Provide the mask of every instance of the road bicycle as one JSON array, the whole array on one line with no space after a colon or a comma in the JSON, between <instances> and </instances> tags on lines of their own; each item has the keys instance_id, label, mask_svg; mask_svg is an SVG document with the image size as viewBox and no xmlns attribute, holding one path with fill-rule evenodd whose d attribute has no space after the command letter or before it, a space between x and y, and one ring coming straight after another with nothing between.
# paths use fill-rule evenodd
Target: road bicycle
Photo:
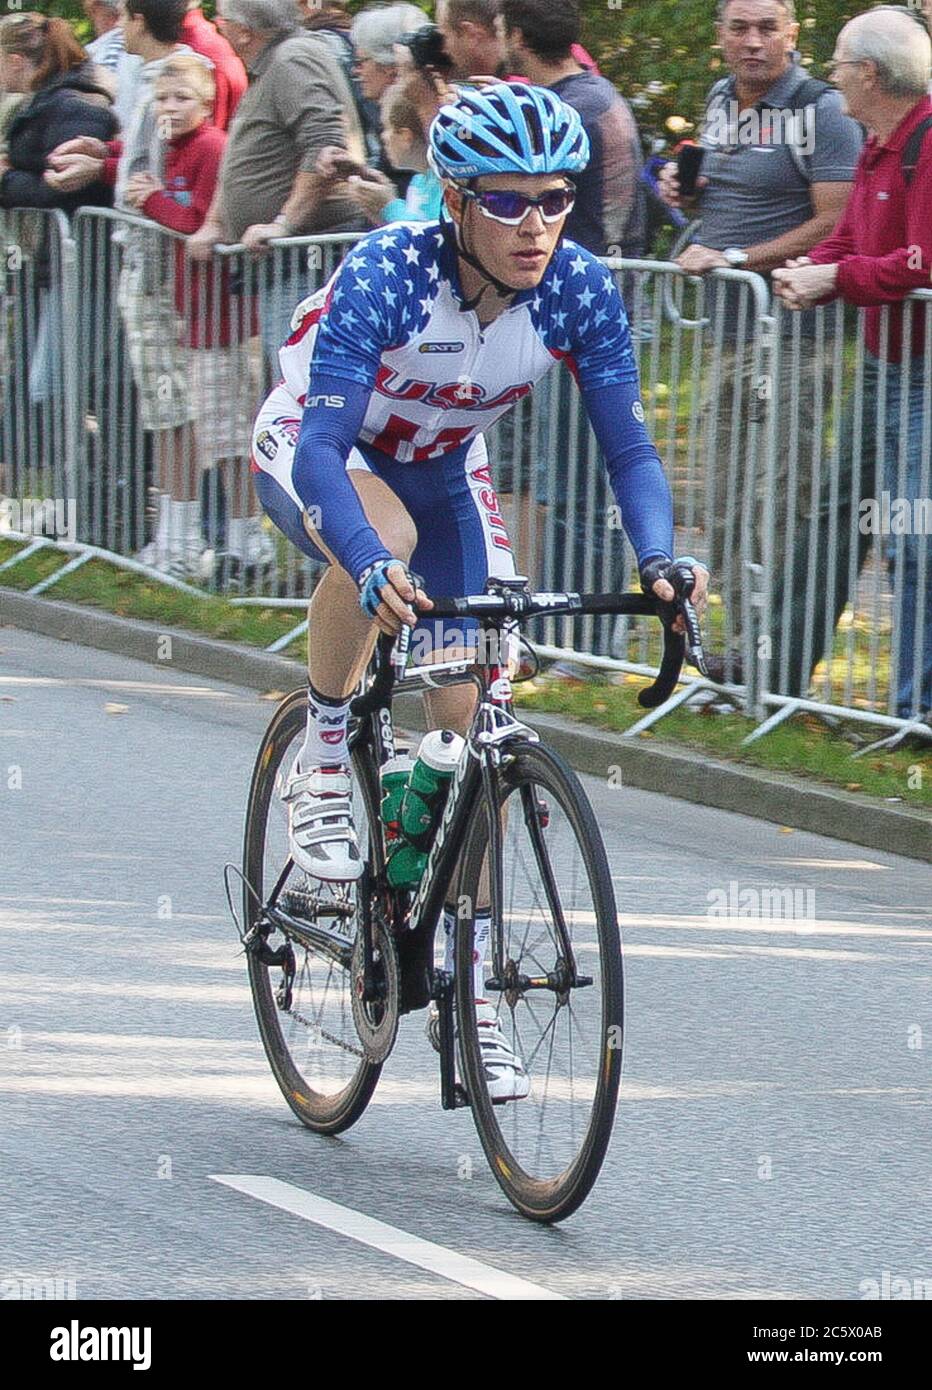
<instances>
[{"instance_id":1,"label":"road bicycle","mask_svg":"<svg viewBox=\"0 0 932 1390\"><path fill-rule=\"evenodd\" d=\"M686 656L703 670L700 627L690 602L692 571L679 567L673 578L678 597L670 604L641 594L530 593L525 579L489 580L484 595L435 600L431 618L474 618L478 624L477 660L404 668L404 653L383 636L351 712L350 739L354 815L366 868L357 883L331 884L306 878L290 859L282 791L305 731L306 692L298 689L280 704L262 741L253 774L245 829L241 934L261 1037L274 1075L289 1106L308 1129L331 1135L345 1130L363 1115L396 1038L400 1016L433 1004L442 1108L469 1105L491 1170L510 1201L528 1218L551 1223L571 1215L589 1194L603 1163L613 1125L623 1060L623 985L622 954L610 868L595 815L576 774L516 713L502 645L523 621L535 616L594 613L659 616L664 626L664 652L657 680L638 695L641 706L656 707L670 696ZM477 686L477 705L418 887L400 890L388 883L380 808L380 767L396 754L392 696L467 681ZM474 998L475 913L492 911L484 994L531 1079L529 1095L498 1104L491 1099L480 1048ZM435 938L444 906L454 913L454 971L435 966ZM677 613L684 615L686 637L671 629Z\"/></svg>"}]
</instances>

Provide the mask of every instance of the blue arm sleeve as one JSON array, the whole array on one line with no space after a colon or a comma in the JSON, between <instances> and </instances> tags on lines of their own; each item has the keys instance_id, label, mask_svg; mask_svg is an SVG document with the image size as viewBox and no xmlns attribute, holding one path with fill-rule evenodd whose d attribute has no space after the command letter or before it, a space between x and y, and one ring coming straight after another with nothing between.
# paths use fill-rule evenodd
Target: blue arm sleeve
<instances>
[{"instance_id":1,"label":"blue arm sleeve","mask_svg":"<svg viewBox=\"0 0 932 1390\"><path fill-rule=\"evenodd\" d=\"M392 557L369 522L346 470L346 460L359 435L372 388L346 378L315 371L312 378L314 403L305 409L292 470L294 487L305 506L316 509L321 537L340 563L355 580L370 564Z\"/></svg>"},{"instance_id":2,"label":"blue arm sleeve","mask_svg":"<svg viewBox=\"0 0 932 1390\"><path fill-rule=\"evenodd\" d=\"M673 511L671 494L661 461L645 427L637 379L610 386L582 386L582 393L588 414L605 459L613 491L619 506L625 531L635 551L640 569L651 558L673 558Z\"/></svg>"},{"instance_id":3,"label":"blue arm sleeve","mask_svg":"<svg viewBox=\"0 0 932 1390\"><path fill-rule=\"evenodd\" d=\"M322 319L311 362L308 395L292 471L293 486L306 507L318 508L320 535L346 571L355 579L371 564L392 557L369 522L346 470L346 460L359 436L384 350L404 340L407 311L405 245L416 244L412 231L397 227L372 233L360 241L341 266L333 287L329 309Z\"/></svg>"}]
</instances>

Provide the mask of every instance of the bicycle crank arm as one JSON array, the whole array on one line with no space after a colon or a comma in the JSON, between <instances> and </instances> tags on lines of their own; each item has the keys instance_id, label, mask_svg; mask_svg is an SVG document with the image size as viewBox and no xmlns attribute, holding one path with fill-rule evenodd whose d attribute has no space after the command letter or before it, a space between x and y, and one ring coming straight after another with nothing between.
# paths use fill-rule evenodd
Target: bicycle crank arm
<instances>
[{"instance_id":1,"label":"bicycle crank arm","mask_svg":"<svg viewBox=\"0 0 932 1390\"><path fill-rule=\"evenodd\" d=\"M439 1044L441 1095L442 1109L450 1110L469 1106L470 1102L463 1086L455 1080L455 1038L453 1008L453 977L450 973L439 970L434 972L432 996L437 1003L439 1018Z\"/></svg>"}]
</instances>

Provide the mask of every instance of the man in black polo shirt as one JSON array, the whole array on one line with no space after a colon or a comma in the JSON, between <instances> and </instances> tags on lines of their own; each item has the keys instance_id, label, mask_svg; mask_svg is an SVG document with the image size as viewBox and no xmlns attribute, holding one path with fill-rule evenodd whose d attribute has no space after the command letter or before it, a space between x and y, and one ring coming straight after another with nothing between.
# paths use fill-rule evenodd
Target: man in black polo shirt
<instances>
[{"instance_id":1,"label":"man in black polo shirt","mask_svg":"<svg viewBox=\"0 0 932 1390\"><path fill-rule=\"evenodd\" d=\"M719 0L717 35L730 75L713 87L699 136L705 151L697 198L681 199L674 163L662 170L660 188L666 201L702 218L696 239L677 260L693 276L728 267L764 274L806 253L831 232L846 206L863 137L860 126L845 114L840 93L809 78L795 51L799 30L793 0ZM707 469L705 527L710 540L710 568L722 577L732 642L741 641L740 599L747 586L746 563L762 559L764 494L768 481L764 466L771 407L775 413L776 456L772 486L774 550L772 564L782 573L783 548L809 522L813 463L822 456L817 384L828 385L831 353L816 352L812 322L804 323L798 351L785 342L775 380L756 380L750 341L754 310L747 302L744 340L738 341L737 292L709 286L712 313L724 314L723 337L725 345L704 411ZM755 477L754 547L746 556L740 548L740 520L746 476ZM792 574L793 603L805 603L806 572ZM750 425L757 423L756 457L751 455ZM737 665L724 668L724 675L741 680Z\"/></svg>"}]
</instances>

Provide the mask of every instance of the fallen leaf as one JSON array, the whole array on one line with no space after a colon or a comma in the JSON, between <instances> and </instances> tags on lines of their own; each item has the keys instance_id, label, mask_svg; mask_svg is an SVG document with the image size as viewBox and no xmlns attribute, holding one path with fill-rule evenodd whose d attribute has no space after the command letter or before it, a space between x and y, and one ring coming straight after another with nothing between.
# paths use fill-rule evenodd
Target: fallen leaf
<instances>
[{"instance_id":1,"label":"fallen leaf","mask_svg":"<svg viewBox=\"0 0 932 1390\"><path fill-rule=\"evenodd\" d=\"M846 789L850 791L854 791L862 789L863 784L854 782L846 784Z\"/></svg>"},{"instance_id":2,"label":"fallen leaf","mask_svg":"<svg viewBox=\"0 0 932 1390\"><path fill-rule=\"evenodd\" d=\"M779 829L779 833L788 834L793 833L794 828L786 826L780 826Z\"/></svg>"},{"instance_id":3,"label":"fallen leaf","mask_svg":"<svg viewBox=\"0 0 932 1390\"><path fill-rule=\"evenodd\" d=\"M261 693L259 698L268 701L278 701L284 698L285 692L278 690L274 690Z\"/></svg>"}]
</instances>

